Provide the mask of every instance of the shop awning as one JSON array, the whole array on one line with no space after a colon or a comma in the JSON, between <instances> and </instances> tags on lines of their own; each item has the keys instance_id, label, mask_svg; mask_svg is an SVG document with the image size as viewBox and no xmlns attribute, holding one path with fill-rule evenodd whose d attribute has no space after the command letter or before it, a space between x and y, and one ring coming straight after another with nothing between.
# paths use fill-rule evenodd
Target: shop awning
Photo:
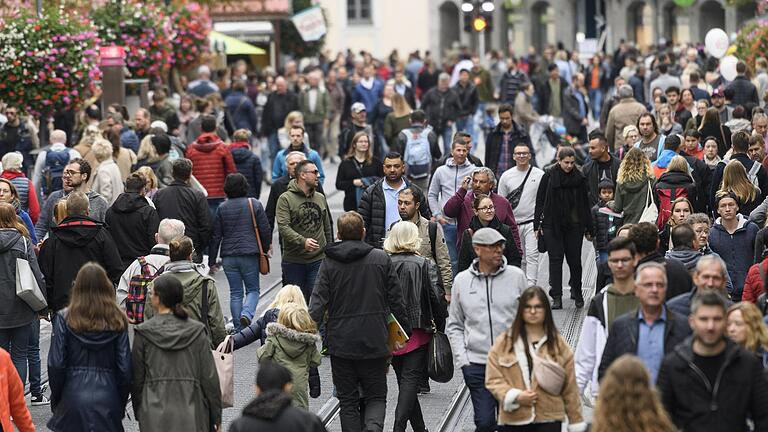
<instances>
[{"instance_id":1,"label":"shop awning","mask_svg":"<svg viewBox=\"0 0 768 432\"><path fill-rule=\"evenodd\" d=\"M222 51L226 54L231 55L262 55L267 54L265 50L235 38L216 31L211 31L208 36L209 40L214 51Z\"/></svg>"}]
</instances>

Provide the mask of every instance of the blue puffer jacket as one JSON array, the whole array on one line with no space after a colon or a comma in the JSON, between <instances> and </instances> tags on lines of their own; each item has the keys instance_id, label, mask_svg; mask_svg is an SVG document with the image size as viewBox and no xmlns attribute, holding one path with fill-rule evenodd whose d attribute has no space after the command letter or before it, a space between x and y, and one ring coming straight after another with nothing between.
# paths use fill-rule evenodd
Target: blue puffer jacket
<instances>
[{"instance_id":1,"label":"blue puffer jacket","mask_svg":"<svg viewBox=\"0 0 768 432\"><path fill-rule=\"evenodd\" d=\"M213 235L211 241L211 250L218 250L221 245L220 253L222 257L230 256L259 255L259 250L248 203L249 199L252 204L261 239L262 250L266 252L270 247L272 236L270 226L265 212L261 204L258 200L245 197L228 199L220 205L214 218L213 227ZM209 265L213 266L217 260L214 253L209 258Z\"/></svg>"},{"instance_id":2,"label":"blue puffer jacket","mask_svg":"<svg viewBox=\"0 0 768 432\"><path fill-rule=\"evenodd\" d=\"M742 214L738 214L739 226L733 234L729 234L722 224L720 217L716 220L712 228L709 239L709 247L724 260L727 265L728 272L733 284L733 289L729 294L732 299L741 299L744 284L748 270L754 262L754 245L756 236L759 229L758 225L746 219Z\"/></svg>"},{"instance_id":3,"label":"blue puffer jacket","mask_svg":"<svg viewBox=\"0 0 768 432\"><path fill-rule=\"evenodd\" d=\"M51 407L53 416L46 425L50 430L58 432L81 431L123 431L122 424L131 384L131 352L127 331L117 332L111 331L76 333L66 323L66 309L55 314L53 326L54 331L48 358L48 370L51 393Z\"/></svg>"},{"instance_id":4,"label":"blue puffer jacket","mask_svg":"<svg viewBox=\"0 0 768 432\"><path fill-rule=\"evenodd\" d=\"M267 324L278 321L279 309L277 308L268 309L261 318L255 319L252 321L250 325L234 335L233 334L234 351L248 345L258 340L259 340L263 346L267 337L266 330Z\"/></svg>"},{"instance_id":5,"label":"blue puffer jacket","mask_svg":"<svg viewBox=\"0 0 768 432\"><path fill-rule=\"evenodd\" d=\"M248 196L258 200L260 196L263 174L260 158L253 152L250 146L247 142L232 142L229 147L233 157L238 173L243 174L247 179L249 186Z\"/></svg>"}]
</instances>

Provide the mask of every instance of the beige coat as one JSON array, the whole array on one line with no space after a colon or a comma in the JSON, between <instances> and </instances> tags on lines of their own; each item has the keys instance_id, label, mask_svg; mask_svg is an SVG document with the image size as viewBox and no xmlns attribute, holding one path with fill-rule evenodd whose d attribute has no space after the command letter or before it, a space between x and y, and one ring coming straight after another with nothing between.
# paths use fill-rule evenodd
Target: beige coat
<instances>
[{"instance_id":1,"label":"beige coat","mask_svg":"<svg viewBox=\"0 0 768 432\"><path fill-rule=\"evenodd\" d=\"M513 120L524 128L524 130L529 134L530 126L538 120L539 116L534 109L527 95L523 91L519 91L515 99Z\"/></svg>"},{"instance_id":2,"label":"beige coat","mask_svg":"<svg viewBox=\"0 0 768 432\"><path fill-rule=\"evenodd\" d=\"M573 352L563 337L558 335L558 355L552 356L545 347L546 338L542 339L539 349L531 352L554 361L561 365L566 370L566 380L560 395L552 395L539 388L534 374L528 372L532 367L528 362L522 340L512 341L510 329L498 337L488 354L485 383L487 388L499 402L499 425L523 425L542 422L563 421L567 415L570 424L569 431L585 431L586 427L581 414L581 405L575 375ZM523 390L534 390L538 396L536 404L531 407L522 406L515 400Z\"/></svg>"},{"instance_id":3,"label":"beige coat","mask_svg":"<svg viewBox=\"0 0 768 432\"><path fill-rule=\"evenodd\" d=\"M641 115L647 111L645 107L640 103L636 101L632 96L628 98L624 98L610 110L606 125L606 137L611 149L616 150L624 144L622 132L624 128L629 125L636 125L637 121Z\"/></svg>"},{"instance_id":4,"label":"beige coat","mask_svg":"<svg viewBox=\"0 0 768 432\"><path fill-rule=\"evenodd\" d=\"M110 158L102 162L95 171L93 176L94 180L92 185L91 190L101 195L107 202L111 206L120 194L124 192L124 186L120 171L115 161Z\"/></svg>"},{"instance_id":5,"label":"beige coat","mask_svg":"<svg viewBox=\"0 0 768 432\"><path fill-rule=\"evenodd\" d=\"M133 150L121 147L119 154L117 158L113 158L117 164L119 168L121 175L122 180L125 181L132 171L131 170L133 166L137 163L137 157Z\"/></svg>"}]
</instances>

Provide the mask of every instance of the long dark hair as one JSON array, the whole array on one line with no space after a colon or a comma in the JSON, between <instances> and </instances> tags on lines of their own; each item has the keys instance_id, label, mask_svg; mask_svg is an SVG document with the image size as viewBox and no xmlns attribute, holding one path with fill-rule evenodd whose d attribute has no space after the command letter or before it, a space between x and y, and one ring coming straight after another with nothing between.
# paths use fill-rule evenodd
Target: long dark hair
<instances>
[{"instance_id":1,"label":"long dark hair","mask_svg":"<svg viewBox=\"0 0 768 432\"><path fill-rule=\"evenodd\" d=\"M522 338L526 351L526 355L530 357L528 346L529 344L523 317L528 301L533 298L537 298L542 304L544 308L544 328L547 339L545 343L550 355L555 355L559 352L558 347L558 338L559 334L554 321L547 295L541 287L536 286L532 286L523 291L518 300L518 307L516 317L510 329L513 344L518 338ZM529 365L531 363L529 358Z\"/></svg>"},{"instance_id":2,"label":"long dark hair","mask_svg":"<svg viewBox=\"0 0 768 432\"><path fill-rule=\"evenodd\" d=\"M183 319L187 319L188 315L182 304L183 300L183 286L177 278L169 274L158 276L153 282L153 290L162 305L171 309L172 313L177 317Z\"/></svg>"},{"instance_id":3,"label":"long dark hair","mask_svg":"<svg viewBox=\"0 0 768 432\"><path fill-rule=\"evenodd\" d=\"M105 271L98 263L89 262L82 266L77 275L71 292L66 321L70 328L76 333L89 332L114 331L118 332L126 330L128 325L127 318L124 312L117 304L114 288Z\"/></svg>"}]
</instances>

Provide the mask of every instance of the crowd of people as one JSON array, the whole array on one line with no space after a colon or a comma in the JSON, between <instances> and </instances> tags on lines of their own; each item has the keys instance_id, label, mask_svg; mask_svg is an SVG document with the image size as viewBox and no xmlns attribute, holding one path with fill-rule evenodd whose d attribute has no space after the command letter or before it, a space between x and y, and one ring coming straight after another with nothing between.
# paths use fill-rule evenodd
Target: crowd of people
<instances>
[{"instance_id":1,"label":"crowd of people","mask_svg":"<svg viewBox=\"0 0 768 432\"><path fill-rule=\"evenodd\" d=\"M719 74L717 60L697 48L663 47L648 57L623 42L615 52L580 63L578 55L553 46L521 57L462 53L439 67L429 54L392 55L383 62L364 52L320 59L301 68L292 60L278 74L269 68L258 74L243 61L215 74L204 65L178 95L159 85L152 90L151 105L131 113L121 105L99 106L99 91L80 109L54 115L49 147L37 148L35 121L8 105L0 118L0 252L2 279L0 317L0 382L1 430L34 430L22 393L28 380L31 406L51 404L50 430L121 430L129 395L140 430L219 430L226 402L211 349L237 349L259 340L257 394L229 430L324 430L307 408L321 393L319 366L328 357L343 431L382 431L386 412L388 367L392 367L399 383L393 430L427 430L418 395L430 392L441 332L447 336L454 364L470 391L477 431L585 431L582 404L594 405L593 431L768 430L768 383L762 369L768 364L765 275L768 262L768 116L765 112L768 62L738 63L738 77L729 82ZM572 348L556 327L554 311L588 306L578 343ZM280 272L283 286L264 314L257 314L261 275ZM48 368L50 392L40 379L40 319L53 322ZM543 162L534 129L544 123L559 125L546 133L554 158ZM22 272L38 288L43 307L18 293ZM224 271L229 287L229 311L220 303L214 272ZM597 280L584 282L582 256L594 248ZM334 221L326 191L343 191L343 214ZM390 326L395 320L409 339L391 345ZM275 230L281 254L280 268L269 268ZM547 261L549 280L538 279ZM564 263L571 277L564 288ZM324 181L336 170L334 186ZM483 142L484 155L472 151Z\"/></svg>"}]
</instances>

